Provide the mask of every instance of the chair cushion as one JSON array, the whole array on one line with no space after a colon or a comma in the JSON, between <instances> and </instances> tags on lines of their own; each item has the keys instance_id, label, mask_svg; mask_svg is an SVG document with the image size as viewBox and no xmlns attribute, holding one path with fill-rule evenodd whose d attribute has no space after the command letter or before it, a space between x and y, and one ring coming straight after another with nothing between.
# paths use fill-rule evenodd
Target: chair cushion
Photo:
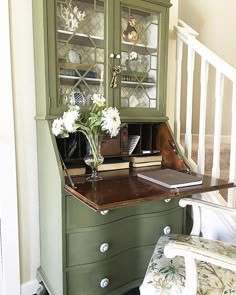
<instances>
[{"instance_id":1,"label":"chair cushion","mask_svg":"<svg viewBox=\"0 0 236 295\"><path fill-rule=\"evenodd\" d=\"M173 259L166 258L164 254L164 248L167 243L173 240L177 241L186 242L192 245L201 246L201 248L208 249L218 253L225 254L231 257L236 257L236 246L227 244L220 241L214 241L195 236L175 235L170 235L168 236L162 236L159 240L156 246L150 261L148 267L144 280L140 288L141 295L174 295L183 294L185 283L185 266L183 257L178 256ZM203 295L236 294L236 277L234 272L208 263L197 260L198 280L198 295Z\"/></svg>"}]
</instances>

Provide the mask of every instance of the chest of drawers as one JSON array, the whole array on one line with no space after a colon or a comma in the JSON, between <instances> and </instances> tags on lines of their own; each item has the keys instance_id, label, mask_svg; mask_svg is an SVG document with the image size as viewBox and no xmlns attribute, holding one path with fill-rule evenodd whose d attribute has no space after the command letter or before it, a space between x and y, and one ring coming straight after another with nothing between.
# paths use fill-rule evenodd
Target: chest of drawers
<instances>
[{"instance_id":1,"label":"chest of drawers","mask_svg":"<svg viewBox=\"0 0 236 295\"><path fill-rule=\"evenodd\" d=\"M65 213L66 229L65 233L66 245L66 283L68 295L118 294L122 294L131 288L139 285L144 276L148 262L156 242L160 235L172 232L179 233L184 231L184 219L185 215L184 210L178 207L179 198L156 200L109 210L101 211L94 211L82 202L71 195L67 194L66 199Z\"/></svg>"}]
</instances>

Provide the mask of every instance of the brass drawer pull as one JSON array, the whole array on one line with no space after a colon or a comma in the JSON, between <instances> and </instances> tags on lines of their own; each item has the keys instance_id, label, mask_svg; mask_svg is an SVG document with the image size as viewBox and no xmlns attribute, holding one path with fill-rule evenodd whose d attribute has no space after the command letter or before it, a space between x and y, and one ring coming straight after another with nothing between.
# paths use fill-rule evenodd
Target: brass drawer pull
<instances>
[{"instance_id":1,"label":"brass drawer pull","mask_svg":"<svg viewBox=\"0 0 236 295\"><path fill-rule=\"evenodd\" d=\"M102 244L101 244L100 248L100 252L103 253L107 252L109 248L109 244L108 243L104 243Z\"/></svg>"},{"instance_id":2,"label":"brass drawer pull","mask_svg":"<svg viewBox=\"0 0 236 295\"><path fill-rule=\"evenodd\" d=\"M103 215L103 216L108 214L109 210L103 210L99 212L101 213L99 214Z\"/></svg>"},{"instance_id":3,"label":"brass drawer pull","mask_svg":"<svg viewBox=\"0 0 236 295\"><path fill-rule=\"evenodd\" d=\"M166 226L163 230L164 234L167 235L171 233L171 227L170 226Z\"/></svg>"},{"instance_id":4,"label":"brass drawer pull","mask_svg":"<svg viewBox=\"0 0 236 295\"><path fill-rule=\"evenodd\" d=\"M109 279L107 278L103 278L100 283L100 286L103 288L107 287L109 284Z\"/></svg>"}]
</instances>

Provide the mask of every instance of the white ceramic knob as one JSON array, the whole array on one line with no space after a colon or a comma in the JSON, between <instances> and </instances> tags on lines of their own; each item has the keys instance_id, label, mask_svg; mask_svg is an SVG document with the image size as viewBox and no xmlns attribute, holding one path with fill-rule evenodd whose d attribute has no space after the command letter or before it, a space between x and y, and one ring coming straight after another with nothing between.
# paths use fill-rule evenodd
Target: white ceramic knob
<instances>
[{"instance_id":1,"label":"white ceramic knob","mask_svg":"<svg viewBox=\"0 0 236 295\"><path fill-rule=\"evenodd\" d=\"M99 212L101 213L99 214L103 215L103 216L108 214L109 210L103 210Z\"/></svg>"},{"instance_id":2,"label":"white ceramic knob","mask_svg":"<svg viewBox=\"0 0 236 295\"><path fill-rule=\"evenodd\" d=\"M167 235L171 233L171 227L170 226L166 226L163 230L164 234Z\"/></svg>"},{"instance_id":3,"label":"white ceramic knob","mask_svg":"<svg viewBox=\"0 0 236 295\"><path fill-rule=\"evenodd\" d=\"M112 58L114 58L115 54L114 56L114 53L111 53L109 57Z\"/></svg>"},{"instance_id":4,"label":"white ceramic knob","mask_svg":"<svg viewBox=\"0 0 236 295\"><path fill-rule=\"evenodd\" d=\"M109 247L109 244L108 243L104 243L102 244L101 244L100 248L100 252L102 253L106 253L104 252L108 251Z\"/></svg>"},{"instance_id":5,"label":"white ceramic knob","mask_svg":"<svg viewBox=\"0 0 236 295\"><path fill-rule=\"evenodd\" d=\"M100 283L100 286L103 288L107 287L109 284L109 279L107 278L103 278Z\"/></svg>"},{"instance_id":6,"label":"white ceramic knob","mask_svg":"<svg viewBox=\"0 0 236 295\"><path fill-rule=\"evenodd\" d=\"M171 198L168 198L164 200L167 204L168 203L171 201Z\"/></svg>"},{"instance_id":7,"label":"white ceramic knob","mask_svg":"<svg viewBox=\"0 0 236 295\"><path fill-rule=\"evenodd\" d=\"M116 59L120 59L121 57L121 55L120 54L116 54Z\"/></svg>"}]
</instances>

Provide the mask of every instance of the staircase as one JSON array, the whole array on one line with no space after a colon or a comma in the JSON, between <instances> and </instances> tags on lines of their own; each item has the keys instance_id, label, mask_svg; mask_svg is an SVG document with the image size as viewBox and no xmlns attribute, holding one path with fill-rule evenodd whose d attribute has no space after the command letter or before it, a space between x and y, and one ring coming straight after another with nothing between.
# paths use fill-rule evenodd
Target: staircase
<instances>
[{"instance_id":1,"label":"staircase","mask_svg":"<svg viewBox=\"0 0 236 295\"><path fill-rule=\"evenodd\" d=\"M183 154L191 165L193 170L202 174L206 174L218 178L222 178L230 181L236 183L236 118L231 111L236 109L236 70L199 42L196 38L198 33L180 20L175 28L177 36L176 71L176 90L175 107L174 132L176 140L180 147ZM223 204L227 202L228 206L236 207L236 190L230 188L227 195L224 191L223 195L217 194L213 198L216 203ZM222 125L227 122L231 133L226 136L222 133ZM229 105L228 110L224 110L226 105ZM226 143L223 138L230 138ZM208 119L211 118L210 125Z\"/></svg>"},{"instance_id":2,"label":"staircase","mask_svg":"<svg viewBox=\"0 0 236 295\"><path fill-rule=\"evenodd\" d=\"M223 143L221 144L220 153L220 178L223 179L228 180L229 178L230 158L230 144L228 143ZM209 142L205 144L205 169L204 174L209 176L212 175L213 162L214 144ZM192 144L192 148L191 157L194 162L197 163L198 158L199 142L193 139ZM180 142L181 142L182 147L184 147L184 142L183 137Z\"/></svg>"}]
</instances>

